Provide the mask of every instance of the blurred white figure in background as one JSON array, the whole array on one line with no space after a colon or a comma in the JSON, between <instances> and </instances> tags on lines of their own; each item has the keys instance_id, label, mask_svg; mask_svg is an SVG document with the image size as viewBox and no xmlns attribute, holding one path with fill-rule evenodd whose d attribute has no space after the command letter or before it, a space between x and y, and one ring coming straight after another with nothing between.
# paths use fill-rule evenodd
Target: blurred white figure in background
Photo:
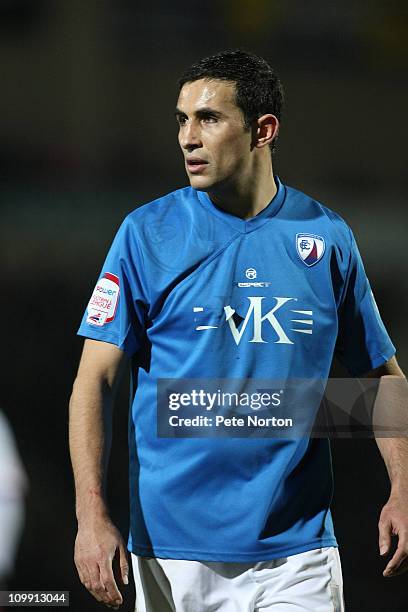
<instances>
[{"instance_id":1,"label":"blurred white figure in background","mask_svg":"<svg viewBox=\"0 0 408 612\"><path fill-rule=\"evenodd\" d=\"M19 542L24 522L25 511L24 506L24 494L28 487L27 477L18 452L10 426L4 414L0 410L0 588L5 586L6 581L13 571Z\"/></svg>"}]
</instances>

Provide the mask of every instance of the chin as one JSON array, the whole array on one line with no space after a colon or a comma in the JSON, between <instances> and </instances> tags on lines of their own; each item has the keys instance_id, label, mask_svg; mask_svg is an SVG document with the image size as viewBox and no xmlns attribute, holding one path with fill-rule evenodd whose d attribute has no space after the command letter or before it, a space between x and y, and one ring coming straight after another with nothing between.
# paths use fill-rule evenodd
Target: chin
<instances>
[{"instance_id":1,"label":"chin","mask_svg":"<svg viewBox=\"0 0 408 612\"><path fill-rule=\"evenodd\" d=\"M194 188L192 189L197 189L200 191L206 191L211 187L212 183L212 182L208 180L209 179L203 176L189 176L190 185Z\"/></svg>"},{"instance_id":2,"label":"chin","mask_svg":"<svg viewBox=\"0 0 408 612\"><path fill-rule=\"evenodd\" d=\"M206 191L210 189L213 185L214 183L206 177L197 175L197 176L190 175L188 178L189 178L190 184L193 188L202 191Z\"/></svg>"}]
</instances>

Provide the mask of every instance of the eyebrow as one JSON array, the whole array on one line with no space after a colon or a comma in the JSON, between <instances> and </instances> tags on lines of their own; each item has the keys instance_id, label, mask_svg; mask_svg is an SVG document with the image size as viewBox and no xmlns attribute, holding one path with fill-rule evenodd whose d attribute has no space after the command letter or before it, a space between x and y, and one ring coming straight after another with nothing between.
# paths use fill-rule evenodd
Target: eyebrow
<instances>
[{"instance_id":1,"label":"eyebrow","mask_svg":"<svg viewBox=\"0 0 408 612\"><path fill-rule=\"evenodd\" d=\"M193 113L198 117L208 115L212 115L220 118L225 116L224 113L215 110L210 107L203 107L199 109ZM176 108L175 113L174 112L175 117L185 116L186 117L187 116L185 112L178 108Z\"/></svg>"}]
</instances>

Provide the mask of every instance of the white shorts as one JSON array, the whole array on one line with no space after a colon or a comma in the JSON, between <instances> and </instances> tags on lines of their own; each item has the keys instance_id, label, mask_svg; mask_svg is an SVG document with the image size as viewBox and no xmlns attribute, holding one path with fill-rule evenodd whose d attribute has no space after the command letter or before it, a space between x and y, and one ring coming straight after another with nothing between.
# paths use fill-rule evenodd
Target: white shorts
<instances>
[{"instance_id":1,"label":"white shorts","mask_svg":"<svg viewBox=\"0 0 408 612\"><path fill-rule=\"evenodd\" d=\"M248 563L218 562L164 559L131 555L136 591L136 612L318 612L344 612L342 571L338 547L324 547L277 559Z\"/></svg>"}]
</instances>

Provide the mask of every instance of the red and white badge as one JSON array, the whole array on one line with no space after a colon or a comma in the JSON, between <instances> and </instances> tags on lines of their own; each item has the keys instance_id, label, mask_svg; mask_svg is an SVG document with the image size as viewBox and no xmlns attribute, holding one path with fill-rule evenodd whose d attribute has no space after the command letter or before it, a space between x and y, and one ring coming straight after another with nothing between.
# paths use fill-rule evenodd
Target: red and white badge
<instances>
[{"instance_id":1,"label":"red and white badge","mask_svg":"<svg viewBox=\"0 0 408 612\"><path fill-rule=\"evenodd\" d=\"M86 322L93 325L102 326L114 320L119 296L119 277L107 271L97 283L87 307L88 316Z\"/></svg>"},{"instance_id":2,"label":"red and white badge","mask_svg":"<svg viewBox=\"0 0 408 612\"><path fill-rule=\"evenodd\" d=\"M300 258L306 266L310 267L317 263L322 258L325 251L325 241L323 237L318 235L306 233L298 233L296 236L296 246L297 252Z\"/></svg>"}]
</instances>

